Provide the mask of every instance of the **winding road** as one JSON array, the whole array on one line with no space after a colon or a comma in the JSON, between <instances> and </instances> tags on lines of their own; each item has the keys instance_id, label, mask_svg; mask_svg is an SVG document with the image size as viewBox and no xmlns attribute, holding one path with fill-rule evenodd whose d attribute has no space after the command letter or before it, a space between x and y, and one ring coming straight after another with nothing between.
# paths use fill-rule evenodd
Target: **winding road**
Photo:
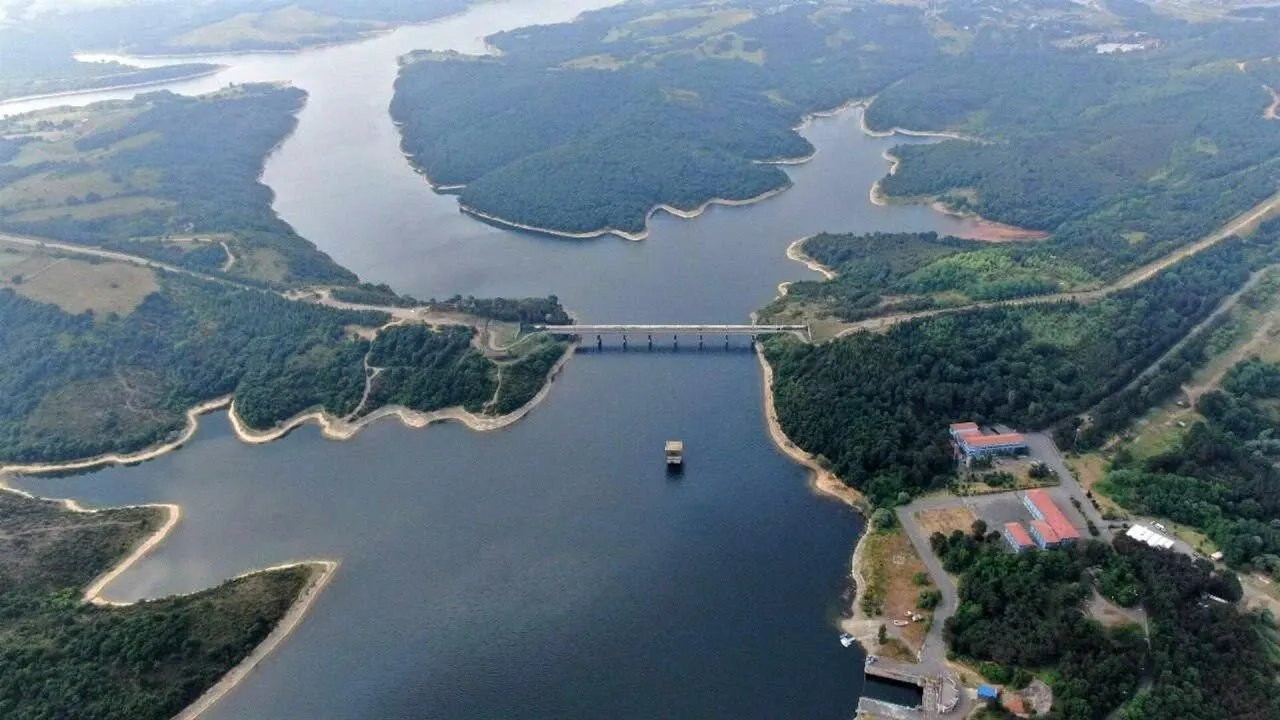
<instances>
[{"instance_id":1,"label":"winding road","mask_svg":"<svg viewBox=\"0 0 1280 720\"><path fill-rule=\"evenodd\" d=\"M846 324L835 336L840 337L851 333L883 329L902 322L941 315L995 307L1011 307L1064 302L1092 302L1138 285L1180 261L1216 245L1227 238L1242 232L1280 210L1280 192L1233 219L1217 231L1191 244L1181 247L1169 254L1129 272L1111 284L1092 290L1041 295L1005 300L978 302L958 306L881 316Z\"/></svg>"}]
</instances>

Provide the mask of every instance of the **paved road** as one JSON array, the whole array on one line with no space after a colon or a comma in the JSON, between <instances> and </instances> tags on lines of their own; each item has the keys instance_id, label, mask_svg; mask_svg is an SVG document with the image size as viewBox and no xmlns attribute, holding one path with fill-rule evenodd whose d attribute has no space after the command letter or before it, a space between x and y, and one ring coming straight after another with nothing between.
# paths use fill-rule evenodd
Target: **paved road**
<instances>
[{"instance_id":1,"label":"paved road","mask_svg":"<svg viewBox=\"0 0 1280 720\"><path fill-rule=\"evenodd\" d=\"M958 605L958 590L953 578L944 570L940 561L931 548L928 537L923 529L915 519L914 515L923 510L955 506L958 498L947 496L921 499L898 508L896 512L900 524L942 595L941 601L934 610L932 624L925 638L919 660L930 672L941 672L945 665L946 650L943 635L944 622L955 613Z\"/></svg>"},{"instance_id":2,"label":"paved road","mask_svg":"<svg viewBox=\"0 0 1280 720\"><path fill-rule=\"evenodd\" d=\"M1057 501L1061 509L1081 527L1083 537L1089 536L1082 520L1092 521L1099 531L1099 539L1110 544L1114 536L1100 513L1087 496L1085 491L1074 475L1067 467L1061 453L1051 436L1045 432L1025 434L1027 443L1033 457L1048 465L1056 474L1059 480L1059 486L1046 488L1050 495ZM1079 503L1084 512L1077 511L1073 499Z\"/></svg>"},{"instance_id":3,"label":"paved road","mask_svg":"<svg viewBox=\"0 0 1280 720\"><path fill-rule=\"evenodd\" d=\"M1116 394L1130 391L1156 372L1161 364L1172 357L1211 323L1236 305L1243 294L1254 287L1271 268L1270 266L1254 272L1240 288L1220 302L1214 310L1194 326L1180 339L1169 348L1158 358L1139 373ZM1098 405L1096 404L1083 414L1087 415L1095 414ZM1111 397L1109 394L1103 401Z\"/></svg>"},{"instance_id":4,"label":"paved road","mask_svg":"<svg viewBox=\"0 0 1280 720\"><path fill-rule=\"evenodd\" d=\"M996 307L1009 307L1070 301L1089 302L1101 299L1114 293L1134 287L1182 260L1209 248L1238 233L1280 208L1280 193L1267 199L1233 219L1217 231L1195 242L1134 270L1109 285L1093 290L1051 294L1004 300L973 303L957 307L927 310L883 316L847 324L836 337L856 332L879 329L902 322L944 314Z\"/></svg>"},{"instance_id":5,"label":"paved road","mask_svg":"<svg viewBox=\"0 0 1280 720\"><path fill-rule=\"evenodd\" d=\"M186 275L212 281L260 291L262 289L236 283L226 279L208 275L162 262L120 252L89 246L5 233L0 233L0 241L17 245L54 250L132 264Z\"/></svg>"}]
</instances>

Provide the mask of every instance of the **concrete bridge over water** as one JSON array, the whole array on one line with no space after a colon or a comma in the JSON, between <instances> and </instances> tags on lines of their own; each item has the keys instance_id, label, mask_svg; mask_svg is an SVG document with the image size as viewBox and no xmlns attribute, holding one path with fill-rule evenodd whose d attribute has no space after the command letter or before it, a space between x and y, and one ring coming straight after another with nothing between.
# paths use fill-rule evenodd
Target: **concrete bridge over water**
<instances>
[{"instance_id":1,"label":"concrete bridge over water","mask_svg":"<svg viewBox=\"0 0 1280 720\"><path fill-rule=\"evenodd\" d=\"M724 336L727 345L731 336L749 336L754 340L757 336L775 334L792 334L807 342L811 341L809 325L705 324L584 324L580 325L534 325L532 329L537 332L584 337L595 335L598 346L602 344L604 336L620 336L624 347L627 347L629 336L647 337L648 346L652 347L655 336L671 335L677 348L680 336L698 336L698 347L702 347L706 336Z\"/></svg>"}]
</instances>

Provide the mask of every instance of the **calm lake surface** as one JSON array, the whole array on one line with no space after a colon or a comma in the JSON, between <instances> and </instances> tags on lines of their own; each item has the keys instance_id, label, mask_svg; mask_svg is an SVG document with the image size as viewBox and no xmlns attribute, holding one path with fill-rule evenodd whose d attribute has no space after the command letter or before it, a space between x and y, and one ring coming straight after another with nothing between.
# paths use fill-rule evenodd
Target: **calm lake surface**
<instances>
[{"instance_id":1,"label":"calm lake surface","mask_svg":"<svg viewBox=\"0 0 1280 720\"><path fill-rule=\"evenodd\" d=\"M254 568L318 556L342 561L338 574L292 637L207 716L221 720L437 718L847 718L862 690L861 652L840 647L833 624L861 521L854 513L807 490L806 473L775 450L766 434L757 359L740 343L733 350L585 353L568 365L546 402L510 429L483 434L450 424L417 431L386 421L341 444L306 427L269 446L246 446L233 438L223 415L209 416L188 446L155 462L65 478L20 478L32 492L102 505L163 501L183 505L184 519L166 543L115 582L107 594L121 600L193 591ZM166 85L175 92L204 93L232 82L289 81L311 94L296 133L271 156L264 173L282 218L363 278L420 296L556 294L583 319L605 322L740 322L774 295L778 282L814 276L782 255L790 241L816 231L931 230L965 234L972 226L918 206L874 207L867 200L869 187L887 169L880 153L905 140L868 138L859 131L857 111L817 120L804 131L820 151L812 162L789 169L796 186L779 197L747 208L713 208L695 221L657 215L648 241L564 240L498 230L460 215L453 197L434 194L406 162L387 112L398 56L417 47L481 52L488 32L565 18L608 2L490 2L438 23L410 27L360 43L290 55L243 55L217 59L230 67L216 76ZM0 104L0 114L130 95L129 91ZM686 441L689 467L677 480L665 475L660 446L670 437Z\"/></svg>"}]
</instances>

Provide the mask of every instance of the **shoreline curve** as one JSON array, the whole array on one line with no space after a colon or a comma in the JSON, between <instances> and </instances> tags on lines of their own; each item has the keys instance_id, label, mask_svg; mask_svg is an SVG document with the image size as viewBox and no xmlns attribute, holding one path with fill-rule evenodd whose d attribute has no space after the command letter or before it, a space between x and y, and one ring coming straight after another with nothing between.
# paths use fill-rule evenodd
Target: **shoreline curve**
<instances>
[{"instance_id":1,"label":"shoreline curve","mask_svg":"<svg viewBox=\"0 0 1280 720\"><path fill-rule=\"evenodd\" d=\"M646 239L650 233L649 223L657 212L663 211L684 219L695 219L713 205L736 207L762 202L791 188L794 183L789 178L787 183L750 198L740 199L710 198L692 210L684 210L665 203L654 205L645 216L643 230L635 233L608 227L579 232L557 230L524 224L482 211L459 201L459 209L470 216L508 228L572 239L591 239L611 235L630 241L637 242ZM872 99L854 98L830 109L805 113L792 130L798 132L808 127L815 119L835 116L860 107L865 108ZM414 160L412 155L404 150L404 136L401 132L401 151L413 169L424 178L431 189L438 194L449 194L465 188L466 184L437 184L433 182L426 168ZM790 166L806 164L815 158L819 151L815 148L812 152L804 156L751 161L757 164ZM401 122L394 122L397 128L403 127Z\"/></svg>"},{"instance_id":2,"label":"shoreline curve","mask_svg":"<svg viewBox=\"0 0 1280 720\"><path fill-rule=\"evenodd\" d=\"M218 680L178 714L173 720L196 720L241 682L296 629L313 605L320 593L332 579L339 565L339 561L322 559L291 562L245 572L228 579L234 580L288 568L309 567L311 576L271 631L248 655L222 675ZM72 498L44 498L11 486L0 475L0 492L8 492L32 499L58 503L71 512L93 514L111 510L138 508L161 508L168 514L161 526L135 547L131 553L92 581L82 595L80 602L100 607L128 607L147 600L141 599L131 602L118 602L105 599L101 592L114 580L148 554L168 537L181 518L181 506L168 503L154 503L96 508L85 508ZM169 597L189 596L210 589L206 588Z\"/></svg>"},{"instance_id":3,"label":"shoreline curve","mask_svg":"<svg viewBox=\"0 0 1280 720\"><path fill-rule=\"evenodd\" d=\"M785 434L779 421L773 396L774 373L762 350L757 349L757 357L762 373L764 411L769 434L776 448L795 462L809 470L808 487L816 496L844 504L863 516L863 528L849 560L850 578L854 585L854 594L850 601L849 615L838 622L839 629L854 636L867 651L871 648L880 622L861 616L859 610L866 586L861 568L865 541L869 533L870 504L865 495L844 483L832 472L822 467L814 456L797 445Z\"/></svg>"},{"instance_id":4,"label":"shoreline curve","mask_svg":"<svg viewBox=\"0 0 1280 720\"><path fill-rule=\"evenodd\" d=\"M213 69L174 77L140 82L70 90L0 99L0 114L4 113L5 105L58 98L134 89L139 89L198 79L213 76L226 70L229 66L219 65ZM150 69L142 66L129 66L141 69ZM154 67L169 67L172 65L162 65ZM18 113L37 112L34 110Z\"/></svg>"},{"instance_id":5,"label":"shoreline curve","mask_svg":"<svg viewBox=\"0 0 1280 720\"><path fill-rule=\"evenodd\" d=\"M571 239L591 239L611 235L633 242L638 242L647 239L650 233L649 223L657 212L664 212L683 219L692 219L699 216L715 205L734 207L746 206L767 200L791 188L793 184L789 180L785 185L771 189L750 198L740 199L711 198L692 210L685 210L665 203L656 205L647 212L642 232L634 233L611 227L607 227L581 232L565 231L524 224L484 212L459 201L459 208L462 212L482 220L512 229L534 232L546 235Z\"/></svg>"},{"instance_id":6,"label":"shoreline curve","mask_svg":"<svg viewBox=\"0 0 1280 720\"><path fill-rule=\"evenodd\" d=\"M311 560L273 566L243 574L236 578L294 567L306 566L311 568L312 574L288 610L262 642L258 644L248 656L222 676L219 680L174 718L174 720L195 720L201 716L248 677L257 666L280 646L302 622L323 590L332 581L340 562L332 560Z\"/></svg>"},{"instance_id":7,"label":"shoreline curve","mask_svg":"<svg viewBox=\"0 0 1280 720\"><path fill-rule=\"evenodd\" d=\"M25 474L31 475L93 469L123 465L131 465L155 459L181 448L198 430L200 417L225 408L234 433L239 441L248 444L263 444L275 441L306 424L315 423L325 438L342 441L350 440L371 424L384 418L394 417L407 427L418 430L439 422L452 421L460 422L473 431L484 432L505 428L523 418L547 397L554 381L574 354L574 348L571 344L550 369L540 390L524 405L510 413L498 416L477 415L457 406L424 412L397 405L384 406L353 422L332 415L323 410L307 410L269 429L257 430L248 427L235 411L233 395L227 395L195 405L186 411L186 426L177 438L133 453L109 453L88 458L61 462L0 465L0 473Z\"/></svg>"}]
</instances>

